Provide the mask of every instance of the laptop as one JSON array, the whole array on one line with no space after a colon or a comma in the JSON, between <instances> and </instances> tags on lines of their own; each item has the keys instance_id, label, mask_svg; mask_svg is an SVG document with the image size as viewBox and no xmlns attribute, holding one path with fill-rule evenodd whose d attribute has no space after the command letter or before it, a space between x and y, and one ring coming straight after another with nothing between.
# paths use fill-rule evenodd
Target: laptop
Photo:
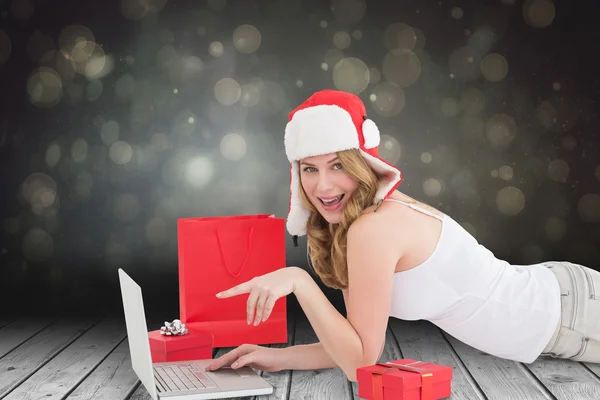
<instances>
[{"instance_id":1,"label":"laptop","mask_svg":"<svg viewBox=\"0 0 600 400\"><path fill-rule=\"evenodd\" d=\"M124 310L128 341L133 369L152 399L175 399L180 400L213 399L271 394L274 388L251 368L246 366L235 370L227 367L214 371L205 371L205 367L210 363L212 359L196 360L181 362L167 362L153 363L152 361L141 287L119 267L118 271Z\"/></svg>"}]
</instances>

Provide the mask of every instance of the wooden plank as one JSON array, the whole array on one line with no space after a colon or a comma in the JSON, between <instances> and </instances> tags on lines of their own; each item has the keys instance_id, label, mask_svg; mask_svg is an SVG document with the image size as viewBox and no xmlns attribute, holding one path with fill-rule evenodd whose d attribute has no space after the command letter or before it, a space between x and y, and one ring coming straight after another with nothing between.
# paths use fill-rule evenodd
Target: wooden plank
<instances>
[{"instance_id":1,"label":"wooden plank","mask_svg":"<svg viewBox=\"0 0 600 400\"><path fill-rule=\"evenodd\" d=\"M132 395L129 400L152 400L151 396L149 394L143 385L140 380L140 382L137 388Z\"/></svg>"},{"instance_id":2,"label":"wooden plank","mask_svg":"<svg viewBox=\"0 0 600 400\"><path fill-rule=\"evenodd\" d=\"M443 334L447 339L483 392L487 399L493 400L516 399L522 400L535 399L552 399L553 397L543 385L525 368L520 363L493 356L467 345L443 331Z\"/></svg>"},{"instance_id":3,"label":"wooden plank","mask_svg":"<svg viewBox=\"0 0 600 400\"><path fill-rule=\"evenodd\" d=\"M151 399L132 367L128 340L125 336L116 348L94 369L92 373L83 380L67 398L69 400L95 399L118 400L123 400L128 398L138 391L138 398L145 397ZM161 325L164 321L155 316L149 316L147 325L153 328ZM122 321L122 326L123 334L126 335L126 330L124 315L117 318Z\"/></svg>"},{"instance_id":4,"label":"wooden plank","mask_svg":"<svg viewBox=\"0 0 600 400\"><path fill-rule=\"evenodd\" d=\"M352 386L340 368L330 368L332 369L306 370L292 370L290 399L301 399L305 400L314 399L322 400L329 399L335 400L348 399L353 399ZM318 339L308 321L304 318L300 318L296 320L295 345L317 343Z\"/></svg>"},{"instance_id":5,"label":"wooden plank","mask_svg":"<svg viewBox=\"0 0 600 400\"><path fill-rule=\"evenodd\" d=\"M486 399L475 381L467 369L452 348L438 327L427 321L405 321L394 318L390 318L390 327L398 343L404 358L430 362L437 364L450 366L453 368L452 389L452 399L463 399L467 400L478 399Z\"/></svg>"},{"instance_id":6,"label":"wooden plank","mask_svg":"<svg viewBox=\"0 0 600 400\"><path fill-rule=\"evenodd\" d=\"M128 341L125 337L113 352L105 359L99 365L66 399L71 400L96 399L99 400L123 400L128 398L136 388L140 382L132 368Z\"/></svg>"},{"instance_id":7,"label":"wooden plank","mask_svg":"<svg viewBox=\"0 0 600 400\"><path fill-rule=\"evenodd\" d=\"M5 318L0 318L0 328L2 328L7 325L14 321L13 319Z\"/></svg>"},{"instance_id":8,"label":"wooden plank","mask_svg":"<svg viewBox=\"0 0 600 400\"><path fill-rule=\"evenodd\" d=\"M580 363L568 360L554 359L545 357L541 357L533 363L523 366L532 372L547 388L558 400L569 400L573 399L584 400L600 399L600 378Z\"/></svg>"},{"instance_id":9,"label":"wooden plank","mask_svg":"<svg viewBox=\"0 0 600 400\"><path fill-rule=\"evenodd\" d=\"M39 399L49 395L55 398L61 398L70 392L96 368L118 345L126 337L126 331L124 323L121 319L109 318L101 321L78 338L49 361L15 389L4 399L9 400L22 400Z\"/></svg>"},{"instance_id":10,"label":"wooden plank","mask_svg":"<svg viewBox=\"0 0 600 400\"><path fill-rule=\"evenodd\" d=\"M1 358L14 349L25 342L48 326L51 323L56 320L52 318L22 318L24 319L19 319L3 327L0 331L0 358Z\"/></svg>"},{"instance_id":11,"label":"wooden plank","mask_svg":"<svg viewBox=\"0 0 600 400\"><path fill-rule=\"evenodd\" d=\"M600 378L600 364L585 363L581 363L587 368L598 377Z\"/></svg>"},{"instance_id":12,"label":"wooden plank","mask_svg":"<svg viewBox=\"0 0 600 400\"><path fill-rule=\"evenodd\" d=\"M57 321L31 338L28 342L26 346L20 346L9 353L0 360L0 397L4 396L32 375L66 347L79 337L97 321L97 319L75 319L71 318Z\"/></svg>"},{"instance_id":13,"label":"wooden plank","mask_svg":"<svg viewBox=\"0 0 600 400\"><path fill-rule=\"evenodd\" d=\"M386 330L386 339L383 352L380 358L379 362L385 362L399 359L403 357L397 342L392 332L388 322L388 327ZM351 382L351 385L354 399L361 399L358 394L358 382Z\"/></svg>"}]
</instances>

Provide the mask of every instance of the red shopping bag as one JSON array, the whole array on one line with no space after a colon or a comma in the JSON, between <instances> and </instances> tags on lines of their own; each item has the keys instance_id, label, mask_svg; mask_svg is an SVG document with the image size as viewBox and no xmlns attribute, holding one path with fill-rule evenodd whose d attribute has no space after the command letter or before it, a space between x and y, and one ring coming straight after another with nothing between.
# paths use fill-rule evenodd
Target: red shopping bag
<instances>
[{"instance_id":1,"label":"red shopping bag","mask_svg":"<svg viewBox=\"0 0 600 400\"><path fill-rule=\"evenodd\" d=\"M214 339L213 347L238 346L245 343L260 344L288 343L287 330L286 297L278 299L268 320L256 326L247 324L246 304L249 294L244 294L224 299L218 299L215 294L258 276L286 267L284 220L273 215L262 214L258 215L178 219L178 241L180 305L180 318L188 327L212 332Z\"/></svg>"}]
</instances>

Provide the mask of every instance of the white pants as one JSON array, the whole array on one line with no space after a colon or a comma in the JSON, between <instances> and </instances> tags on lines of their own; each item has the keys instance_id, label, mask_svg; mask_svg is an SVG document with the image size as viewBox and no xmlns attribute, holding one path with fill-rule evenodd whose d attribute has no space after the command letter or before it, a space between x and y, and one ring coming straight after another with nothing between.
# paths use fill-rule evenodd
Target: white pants
<instances>
[{"instance_id":1,"label":"white pants","mask_svg":"<svg viewBox=\"0 0 600 400\"><path fill-rule=\"evenodd\" d=\"M583 362L600 363L600 272L583 266L567 262L545 262L544 264L554 272L558 279L561 290L561 303L562 309L560 321L553 336L541 355Z\"/></svg>"}]
</instances>

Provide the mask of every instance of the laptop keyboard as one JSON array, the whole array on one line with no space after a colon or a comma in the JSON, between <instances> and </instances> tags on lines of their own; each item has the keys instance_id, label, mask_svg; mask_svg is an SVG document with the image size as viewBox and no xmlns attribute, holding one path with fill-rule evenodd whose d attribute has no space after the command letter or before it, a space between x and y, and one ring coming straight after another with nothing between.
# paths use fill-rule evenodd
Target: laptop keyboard
<instances>
[{"instance_id":1,"label":"laptop keyboard","mask_svg":"<svg viewBox=\"0 0 600 400\"><path fill-rule=\"evenodd\" d=\"M154 366L155 375L160 383L167 389L171 391L177 391L194 389L215 388L216 386L204 373L201 367L193 364L171 364L173 365Z\"/></svg>"}]
</instances>

